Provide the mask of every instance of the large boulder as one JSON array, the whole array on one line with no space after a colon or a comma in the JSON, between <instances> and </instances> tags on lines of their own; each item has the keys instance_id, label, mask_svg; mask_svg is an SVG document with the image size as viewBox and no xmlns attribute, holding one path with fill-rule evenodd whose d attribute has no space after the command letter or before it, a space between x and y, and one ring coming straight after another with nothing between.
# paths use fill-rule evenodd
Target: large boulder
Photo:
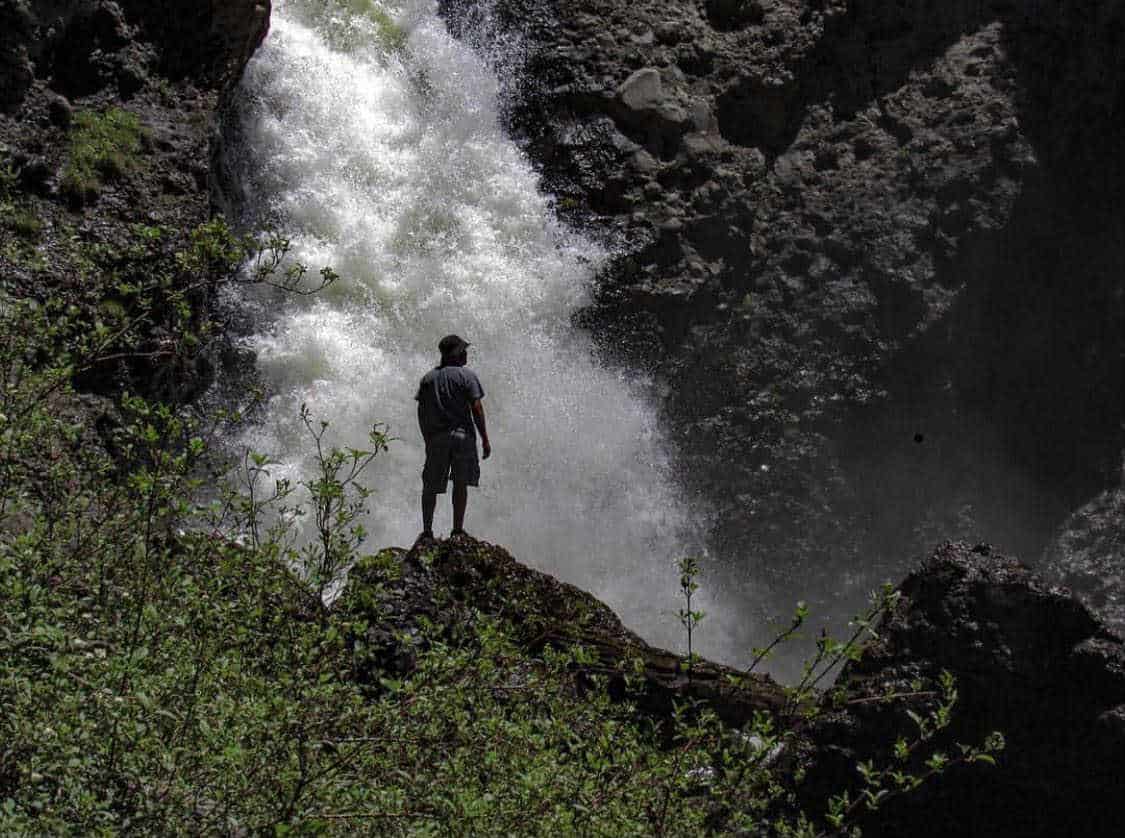
<instances>
[{"instance_id":1,"label":"large boulder","mask_svg":"<svg viewBox=\"0 0 1125 838\"><path fill-rule=\"evenodd\" d=\"M856 762L871 759L882 765L894 763L889 749L899 735L910 740L914 733L907 709L923 715L932 709L942 670L954 675L959 696L950 726L933 746L955 756L955 743L978 744L993 731L1002 731L1008 743L995 768L978 765L957 768L889 804L865 824L865 835L994 836L1119 835L1125 818L1125 646L1066 590L1050 586L1018 561L992 552L986 545L945 544L902 583L901 598L878 628L878 638L839 677L830 709L810 734L819 748L803 791L810 802L857 785ZM889 702L879 698L889 693L903 696Z\"/></svg>"}]
</instances>

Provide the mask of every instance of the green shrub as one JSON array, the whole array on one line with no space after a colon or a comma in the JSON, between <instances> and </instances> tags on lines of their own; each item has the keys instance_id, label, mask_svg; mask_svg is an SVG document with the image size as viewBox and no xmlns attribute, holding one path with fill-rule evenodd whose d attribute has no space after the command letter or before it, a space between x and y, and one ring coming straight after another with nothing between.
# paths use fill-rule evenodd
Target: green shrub
<instances>
[{"instance_id":1,"label":"green shrub","mask_svg":"<svg viewBox=\"0 0 1125 838\"><path fill-rule=\"evenodd\" d=\"M44 226L43 221L31 210L24 208L13 208L10 213L6 213L6 224L18 235L25 239L34 240L39 239Z\"/></svg>"},{"instance_id":2,"label":"green shrub","mask_svg":"<svg viewBox=\"0 0 1125 838\"><path fill-rule=\"evenodd\" d=\"M84 203L93 200L104 182L118 179L135 166L141 147L143 132L138 116L121 108L112 108L102 113L86 110L77 112L74 117L69 146L69 158L63 172L61 186L64 193L75 203Z\"/></svg>"}]
</instances>

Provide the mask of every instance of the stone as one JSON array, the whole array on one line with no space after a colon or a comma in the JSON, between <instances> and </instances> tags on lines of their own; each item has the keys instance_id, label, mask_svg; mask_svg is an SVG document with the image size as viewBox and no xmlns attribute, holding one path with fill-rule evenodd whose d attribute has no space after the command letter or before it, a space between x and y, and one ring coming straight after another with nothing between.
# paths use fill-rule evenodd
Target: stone
<instances>
[{"instance_id":1,"label":"stone","mask_svg":"<svg viewBox=\"0 0 1125 838\"><path fill-rule=\"evenodd\" d=\"M33 22L29 8L22 3L12 2L0 2L0 112L13 111L21 104L34 79L34 71L28 46L31 39L31 30Z\"/></svg>"},{"instance_id":2,"label":"stone","mask_svg":"<svg viewBox=\"0 0 1125 838\"><path fill-rule=\"evenodd\" d=\"M645 147L660 157L672 156L679 145L680 138L688 123L688 114L678 98L666 90L659 71L651 67L636 70L617 89L615 99L622 105L616 109L615 117L624 129L636 135Z\"/></svg>"},{"instance_id":3,"label":"stone","mask_svg":"<svg viewBox=\"0 0 1125 838\"><path fill-rule=\"evenodd\" d=\"M632 74L618 87L617 94L626 107L636 111L655 109L661 106L664 102L661 78L659 71L653 68L647 68L636 71Z\"/></svg>"},{"instance_id":4,"label":"stone","mask_svg":"<svg viewBox=\"0 0 1125 838\"><path fill-rule=\"evenodd\" d=\"M47 159L41 156L34 156L19 166L18 175L20 185L26 190L39 194L46 194L48 187L49 181L53 173L53 168Z\"/></svg>"},{"instance_id":5,"label":"stone","mask_svg":"<svg viewBox=\"0 0 1125 838\"><path fill-rule=\"evenodd\" d=\"M761 0L706 0L705 8L708 19L715 28L720 31L733 31L753 25L761 24L765 17L765 8Z\"/></svg>"},{"instance_id":6,"label":"stone","mask_svg":"<svg viewBox=\"0 0 1125 838\"><path fill-rule=\"evenodd\" d=\"M237 82L247 61L268 32L271 5L269 0L172 0L168 3L154 4L145 0L120 0L120 6L127 20L141 26L145 40L156 47L160 59L155 69L174 80L185 77L227 88Z\"/></svg>"},{"instance_id":7,"label":"stone","mask_svg":"<svg viewBox=\"0 0 1125 838\"><path fill-rule=\"evenodd\" d=\"M691 120L695 131L704 134L719 132L718 122L710 102L704 99L693 99L689 108Z\"/></svg>"},{"instance_id":8,"label":"stone","mask_svg":"<svg viewBox=\"0 0 1125 838\"><path fill-rule=\"evenodd\" d=\"M633 167L638 171L650 174L654 174L659 171L660 165L658 161L653 156L643 149L638 149L634 154L632 158Z\"/></svg>"},{"instance_id":9,"label":"stone","mask_svg":"<svg viewBox=\"0 0 1125 838\"><path fill-rule=\"evenodd\" d=\"M69 101L66 97L59 94L50 94L48 98L48 116L51 124L59 128L65 129L69 127L73 116L73 110Z\"/></svg>"}]
</instances>

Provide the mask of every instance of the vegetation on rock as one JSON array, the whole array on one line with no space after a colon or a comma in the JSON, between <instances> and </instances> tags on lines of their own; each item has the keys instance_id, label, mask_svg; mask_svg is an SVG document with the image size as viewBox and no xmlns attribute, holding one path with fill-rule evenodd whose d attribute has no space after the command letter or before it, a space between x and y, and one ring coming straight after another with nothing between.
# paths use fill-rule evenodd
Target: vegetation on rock
<instances>
[{"instance_id":1,"label":"vegetation on rock","mask_svg":"<svg viewBox=\"0 0 1125 838\"><path fill-rule=\"evenodd\" d=\"M114 106L102 113L86 110L74 114L70 145L70 156L62 175L61 189L75 204L92 202L102 185L102 181L119 179L136 164L141 147L143 129L136 114Z\"/></svg>"}]
</instances>

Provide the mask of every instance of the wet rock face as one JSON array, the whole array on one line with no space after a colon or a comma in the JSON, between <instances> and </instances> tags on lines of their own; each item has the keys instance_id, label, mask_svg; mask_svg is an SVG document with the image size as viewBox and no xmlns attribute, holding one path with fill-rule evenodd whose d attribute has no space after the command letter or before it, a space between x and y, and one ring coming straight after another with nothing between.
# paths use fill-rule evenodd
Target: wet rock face
<instances>
[{"instance_id":1,"label":"wet rock face","mask_svg":"<svg viewBox=\"0 0 1125 838\"><path fill-rule=\"evenodd\" d=\"M622 245L625 252L602 275L596 303L578 318L600 337L608 356L653 368L668 394L665 411L679 430L685 475L714 500L719 551L765 563L782 599L811 597L845 569L868 568L873 579L899 573L901 557L924 552L943 536L987 537L1034 556L1068 512L1102 487L1116 469L1125 406L1125 299L1118 278L1125 267L1125 165L1117 149L1125 138L1125 4L1113 1L1020 3L956 0L937 7L921 0L764 0L752 3L597 0L499 0L486 17L472 0L444 2L452 30L485 45L518 35L527 55L522 83L510 90L509 118L568 216Z\"/></svg>"},{"instance_id":2,"label":"wet rock face","mask_svg":"<svg viewBox=\"0 0 1125 838\"><path fill-rule=\"evenodd\" d=\"M915 697L888 703L868 700L885 692L916 693L934 689L942 669L956 676L959 698L947 736L937 746L956 754L953 742L977 744L992 730L1002 731L1008 741L995 769L976 766L958 769L887 807L864 827L864 835L1052 836L1066 834L1119 835L1125 761L1125 646L1065 590L1052 587L1015 560L992 553L988 546L943 545L902 584L902 599L880 627L880 640L868 647L860 661L847 667L838 681L848 700L845 710L830 713L811 735L820 749L805 790L812 800L820 792L854 783L856 759L888 760L895 737L913 735L906 709L926 713L926 699Z\"/></svg>"},{"instance_id":3,"label":"wet rock face","mask_svg":"<svg viewBox=\"0 0 1125 838\"><path fill-rule=\"evenodd\" d=\"M1125 637L1125 488L1120 487L1103 493L1078 510L1065 521L1044 555L1042 570L1046 577L1068 587L1089 607L1101 616L1114 631Z\"/></svg>"}]
</instances>

